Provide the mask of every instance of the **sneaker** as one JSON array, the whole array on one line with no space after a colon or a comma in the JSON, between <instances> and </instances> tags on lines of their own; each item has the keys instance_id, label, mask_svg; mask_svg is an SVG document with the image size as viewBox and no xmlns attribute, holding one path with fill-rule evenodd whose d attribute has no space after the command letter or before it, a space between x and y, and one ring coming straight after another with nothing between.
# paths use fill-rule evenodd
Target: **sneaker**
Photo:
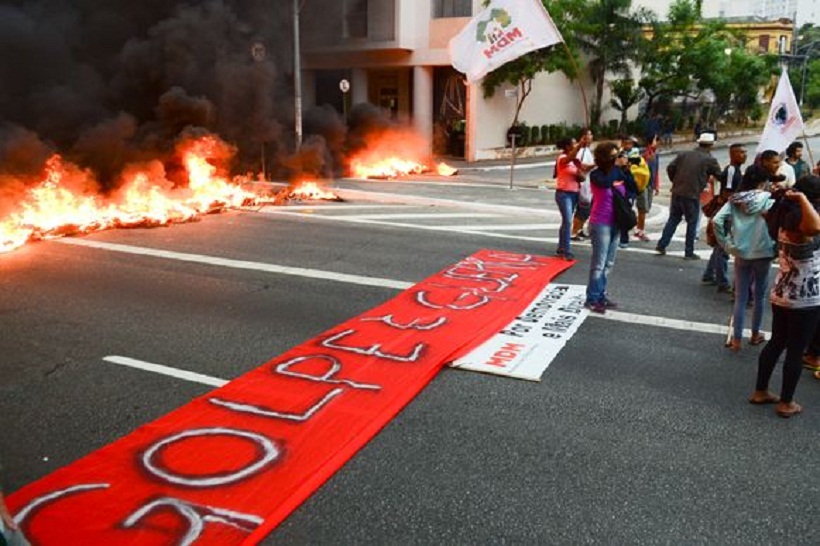
<instances>
[{"instance_id":1,"label":"sneaker","mask_svg":"<svg viewBox=\"0 0 820 546\"><path fill-rule=\"evenodd\" d=\"M731 287L728 285L721 285L717 287L717 293L727 293L727 294L731 292Z\"/></svg>"},{"instance_id":2,"label":"sneaker","mask_svg":"<svg viewBox=\"0 0 820 546\"><path fill-rule=\"evenodd\" d=\"M607 298L605 298L603 302L604 307L607 309L615 309L619 306L618 305L617 303Z\"/></svg>"},{"instance_id":3,"label":"sneaker","mask_svg":"<svg viewBox=\"0 0 820 546\"><path fill-rule=\"evenodd\" d=\"M582 231L581 231L577 233L573 235L572 234L571 240L576 241L581 241L585 240L588 236Z\"/></svg>"},{"instance_id":4,"label":"sneaker","mask_svg":"<svg viewBox=\"0 0 820 546\"><path fill-rule=\"evenodd\" d=\"M701 282L702 284L709 285L715 285L716 283L715 279L712 277L702 277Z\"/></svg>"},{"instance_id":5,"label":"sneaker","mask_svg":"<svg viewBox=\"0 0 820 546\"><path fill-rule=\"evenodd\" d=\"M600 314L605 314L606 310L606 307L604 303L596 302L587 302L584 306L592 312Z\"/></svg>"},{"instance_id":6,"label":"sneaker","mask_svg":"<svg viewBox=\"0 0 820 546\"><path fill-rule=\"evenodd\" d=\"M684 260L699 260L701 259L699 255L695 254L684 255Z\"/></svg>"},{"instance_id":7,"label":"sneaker","mask_svg":"<svg viewBox=\"0 0 820 546\"><path fill-rule=\"evenodd\" d=\"M665 248L662 248L658 246L656 246L655 251L659 256L664 256L666 255L666 251Z\"/></svg>"},{"instance_id":8,"label":"sneaker","mask_svg":"<svg viewBox=\"0 0 820 546\"><path fill-rule=\"evenodd\" d=\"M622 249L629 248L629 243L625 243L621 242L623 243L619 243L619 248Z\"/></svg>"},{"instance_id":9,"label":"sneaker","mask_svg":"<svg viewBox=\"0 0 820 546\"><path fill-rule=\"evenodd\" d=\"M575 257L573 253L569 252L564 254L563 257L565 260L570 261L575 259Z\"/></svg>"},{"instance_id":10,"label":"sneaker","mask_svg":"<svg viewBox=\"0 0 820 546\"><path fill-rule=\"evenodd\" d=\"M560 256L564 254L565 250L561 248L557 248L555 251L555 255L556 255Z\"/></svg>"}]
</instances>

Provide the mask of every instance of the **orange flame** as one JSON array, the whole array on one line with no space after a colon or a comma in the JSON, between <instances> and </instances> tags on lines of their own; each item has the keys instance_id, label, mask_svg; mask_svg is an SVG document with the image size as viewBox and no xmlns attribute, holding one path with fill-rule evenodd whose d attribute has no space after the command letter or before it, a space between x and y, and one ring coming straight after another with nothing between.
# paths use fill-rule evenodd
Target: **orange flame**
<instances>
[{"instance_id":1,"label":"orange flame","mask_svg":"<svg viewBox=\"0 0 820 546\"><path fill-rule=\"evenodd\" d=\"M316 182L303 181L292 188L288 189L288 198L292 199L313 200L340 200L339 196L332 192L324 189Z\"/></svg>"},{"instance_id":2,"label":"orange flame","mask_svg":"<svg viewBox=\"0 0 820 546\"><path fill-rule=\"evenodd\" d=\"M408 130L389 130L380 134L371 136L369 146L351 158L350 163L350 171L352 176L358 178L374 178L389 179L404 176L434 172L443 176L454 176L458 171L443 163L433 168L431 164L427 142L419 135Z\"/></svg>"},{"instance_id":3,"label":"orange flame","mask_svg":"<svg viewBox=\"0 0 820 546\"><path fill-rule=\"evenodd\" d=\"M236 150L215 136L206 136L181 143L177 151L187 174L187 188L177 188L168 179L163 165L158 161L128 167L122 175L123 185L112 196L104 197L92 189L98 187L91 173L63 160L61 156L55 154L46 162L44 176L40 182L26 190L16 210L0 220L0 252L7 252L20 247L28 241L80 234L116 227L150 226L189 221L199 214L259 201L258 195L244 190L240 185L246 180L239 178L229 180L223 165L227 165Z\"/></svg>"}]
</instances>

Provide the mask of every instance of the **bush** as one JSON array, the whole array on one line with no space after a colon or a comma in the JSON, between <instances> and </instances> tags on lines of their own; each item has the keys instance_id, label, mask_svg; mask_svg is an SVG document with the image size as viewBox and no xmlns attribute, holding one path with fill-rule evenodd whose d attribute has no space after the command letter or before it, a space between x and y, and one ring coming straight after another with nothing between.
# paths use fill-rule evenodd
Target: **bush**
<instances>
[{"instance_id":1,"label":"bush","mask_svg":"<svg viewBox=\"0 0 820 546\"><path fill-rule=\"evenodd\" d=\"M530 129L529 145L539 145L541 142L541 135L540 126L532 126Z\"/></svg>"},{"instance_id":2,"label":"bush","mask_svg":"<svg viewBox=\"0 0 820 546\"><path fill-rule=\"evenodd\" d=\"M549 126L547 125L542 125L541 128L541 144L545 145L550 144L550 139Z\"/></svg>"}]
</instances>

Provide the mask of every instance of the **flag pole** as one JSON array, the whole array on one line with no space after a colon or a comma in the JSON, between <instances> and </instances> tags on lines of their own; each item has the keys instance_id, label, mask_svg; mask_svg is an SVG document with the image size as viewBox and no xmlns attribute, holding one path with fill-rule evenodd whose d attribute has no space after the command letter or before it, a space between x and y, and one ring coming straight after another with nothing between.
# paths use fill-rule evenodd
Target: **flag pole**
<instances>
[{"instance_id":1,"label":"flag pole","mask_svg":"<svg viewBox=\"0 0 820 546\"><path fill-rule=\"evenodd\" d=\"M811 161L811 169L813 170L815 166L816 166L808 139L804 129L802 137L809 155L810 163Z\"/></svg>"}]
</instances>

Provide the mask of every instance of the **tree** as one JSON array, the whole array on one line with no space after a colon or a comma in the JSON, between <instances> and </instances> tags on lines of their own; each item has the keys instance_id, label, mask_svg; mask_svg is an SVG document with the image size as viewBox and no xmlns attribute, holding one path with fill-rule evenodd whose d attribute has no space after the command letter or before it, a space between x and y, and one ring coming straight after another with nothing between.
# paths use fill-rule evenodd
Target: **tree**
<instances>
[{"instance_id":1,"label":"tree","mask_svg":"<svg viewBox=\"0 0 820 546\"><path fill-rule=\"evenodd\" d=\"M595 88L595 92L591 108L591 118L594 126L600 122L605 81L608 71L628 79L631 77L630 63L640 58L640 54L643 49L643 25L653 18L652 13L644 9L632 11L632 0L593 0L578 23L578 38L581 48L588 56L588 69Z\"/></svg>"},{"instance_id":2,"label":"tree","mask_svg":"<svg viewBox=\"0 0 820 546\"><path fill-rule=\"evenodd\" d=\"M636 86L634 80L630 79L614 80L609 83L611 91L612 97L610 101L610 105L621 114L619 130L626 131L628 110L639 103L643 96L643 92L640 88Z\"/></svg>"},{"instance_id":3,"label":"tree","mask_svg":"<svg viewBox=\"0 0 820 546\"><path fill-rule=\"evenodd\" d=\"M531 52L498 68L486 76L481 83L485 98L491 98L502 84L511 84L517 88L518 94L513 126L519 124L519 115L525 101L531 92L534 78L540 73L562 71L571 81L578 77L576 70L577 44L573 38L576 19L581 18L588 0L543 0L544 5L562 34L567 47L559 45ZM489 3L485 0L484 5Z\"/></svg>"}]
</instances>

